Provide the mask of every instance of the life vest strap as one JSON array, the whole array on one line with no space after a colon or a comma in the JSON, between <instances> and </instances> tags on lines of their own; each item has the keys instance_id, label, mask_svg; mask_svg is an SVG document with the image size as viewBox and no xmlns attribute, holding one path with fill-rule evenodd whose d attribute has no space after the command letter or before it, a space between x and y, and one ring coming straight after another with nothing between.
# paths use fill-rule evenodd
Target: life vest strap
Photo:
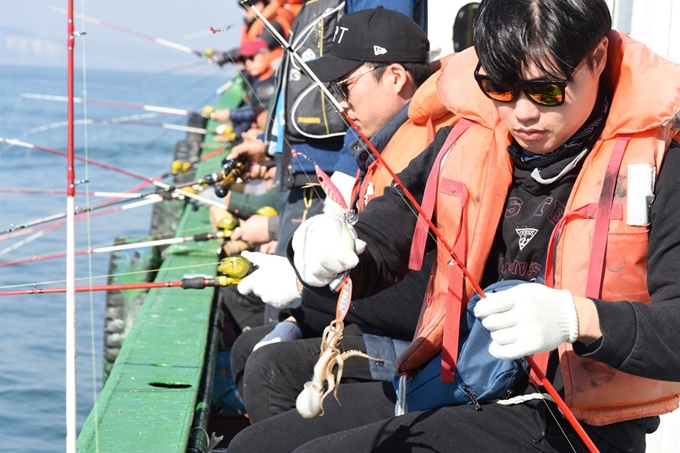
<instances>
[{"instance_id":1,"label":"life vest strap","mask_svg":"<svg viewBox=\"0 0 680 453\"><path fill-rule=\"evenodd\" d=\"M440 172L442 160L458 139L473 123L465 118L461 118L448 135L446 140L439 152L428 178L421 207L431 221L436 200L439 172ZM409 261L409 269L417 271L421 270L424 256L424 252L429 226L421 213L418 218L415 229L412 244Z\"/></svg>"}]
</instances>

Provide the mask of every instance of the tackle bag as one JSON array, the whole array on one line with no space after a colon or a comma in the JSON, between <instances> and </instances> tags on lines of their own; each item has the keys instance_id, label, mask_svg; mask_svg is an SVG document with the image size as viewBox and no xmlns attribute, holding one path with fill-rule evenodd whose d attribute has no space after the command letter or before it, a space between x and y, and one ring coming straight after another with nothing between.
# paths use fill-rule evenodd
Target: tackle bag
<instances>
[{"instance_id":1,"label":"tackle bag","mask_svg":"<svg viewBox=\"0 0 680 453\"><path fill-rule=\"evenodd\" d=\"M442 352L433 358L411 379L401 379L406 388L399 389L400 379L398 373L394 376L393 383L397 396L396 412L400 414L401 400L405 395L406 404L404 412L428 410L440 407L491 401L505 396L525 374L528 366L524 359L512 360L499 359L491 355L488 350L492 340L489 331L484 328L480 320L474 316L474 308L480 297L476 294L469 302L460 325L459 352L455 370L455 382L444 384L441 380L441 370ZM526 282L517 280L496 282L484 290L485 294L504 290Z\"/></svg>"},{"instance_id":2,"label":"tackle bag","mask_svg":"<svg viewBox=\"0 0 680 453\"><path fill-rule=\"evenodd\" d=\"M324 99L324 94L287 53L286 68L289 70L280 76L287 77L285 81L285 124L287 140L296 141L318 140L335 137L343 137L347 129L344 118L335 111L332 103ZM344 14L345 2L338 0L307 1L294 21L289 40L291 48L306 62L323 56L332 43L338 19ZM331 87L328 82L325 87Z\"/></svg>"}]
</instances>

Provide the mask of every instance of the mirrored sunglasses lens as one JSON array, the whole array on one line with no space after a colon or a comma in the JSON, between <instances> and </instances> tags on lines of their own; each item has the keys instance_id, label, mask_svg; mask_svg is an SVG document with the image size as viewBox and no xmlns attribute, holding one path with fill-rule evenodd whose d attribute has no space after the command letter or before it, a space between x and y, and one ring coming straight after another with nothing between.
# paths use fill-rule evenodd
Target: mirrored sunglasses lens
<instances>
[{"instance_id":1,"label":"mirrored sunglasses lens","mask_svg":"<svg viewBox=\"0 0 680 453\"><path fill-rule=\"evenodd\" d=\"M564 94L562 89L559 85L552 83L537 83L535 84L530 84L527 89L527 94L536 102L543 105L552 106L563 104L564 99Z\"/></svg>"},{"instance_id":2,"label":"mirrored sunglasses lens","mask_svg":"<svg viewBox=\"0 0 680 453\"><path fill-rule=\"evenodd\" d=\"M480 85L485 93L491 98L495 100L503 102L507 102L511 101L514 97L512 91L499 89L494 82L489 79L482 79Z\"/></svg>"}]
</instances>

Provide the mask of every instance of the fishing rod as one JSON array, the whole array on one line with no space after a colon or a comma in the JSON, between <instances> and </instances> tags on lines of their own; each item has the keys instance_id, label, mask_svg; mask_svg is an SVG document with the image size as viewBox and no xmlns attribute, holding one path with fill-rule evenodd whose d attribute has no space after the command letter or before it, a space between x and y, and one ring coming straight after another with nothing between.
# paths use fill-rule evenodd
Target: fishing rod
<instances>
[{"instance_id":1,"label":"fishing rod","mask_svg":"<svg viewBox=\"0 0 680 453\"><path fill-rule=\"evenodd\" d=\"M77 221L83 219L89 211L91 217L117 212L143 206L147 204L158 202L165 198L162 194L155 192L147 194L135 194L135 192L151 184L151 182L146 182L123 193L109 193L117 197L95 206L88 211L79 212L74 219ZM32 228L33 226L64 218L54 215L47 218L43 218L33 221L30 225L26 224L17 226L11 225L16 231L0 233L0 241L32 233L37 229ZM0 250L0 257L26 244L63 225L66 222L58 221L51 225L47 225L37 231L34 235L7 248ZM148 203L132 203L92 214L92 212L110 206L119 202L119 198L133 199L152 196L150 195L158 195L162 198L154 199ZM171 198L183 199L189 189L186 185L196 186L197 181L185 184L174 186L174 191L169 193ZM227 209L227 214L239 216L239 212L231 212ZM222 225L221 229L227 229L234 228L239 225L235 225L232 227ZM235 178L240 175L234 173L231 177Z\"/></svg>"},{"instance_id":2,"label":"fishing rod","mask_svg":"<svg viewBox=\"0 0 680 453\"><path fill-rule=\"evenodd\" d=\"M340 105L335 97L328 90L302 58L278 32L260 11L251 4L250 0L239 0L240 4L255 13L258 18L262 21L268 31L290 55L304 72L319 88L334 108L347 122L355 131L379 163L385 168L418 213L420 220L425 221L430 230L434 233L441 245L443 245L451 259L451 263L457 266L478 295L482 298L486 298L485 293L468 270L462 261L458 258L450 244L445 239L442 232L435 226L429 216L385 160L348 114ZM531 357L524 357L542 386L546 389L581 440L591 453L600 452L573 414L563 399Z\"/></svg>"},{"instance_id":3,"label":"fishing rod","mask_svg":"<svg viewBox=\"0 0 680 453\"><path fill-rule=\"evenodd\" d=\"M238 283L245 277L257 268L248 260L240 256L232 256L222 260L218 266L218 270L222 275L210 278L201 276L191 277L186 277L180 280L175 281L140 283L95 285L75 287L75 292L114 291L119 290L165 288L171 288L176 287L184 289L204 289L210 287L222 287ZM65 293L68 288L61 287L59 288L34 288L26 290L18 290L4 291L0 292L0 296L47 294Z\"/></svg>"},{"instance_id":4,"label":"fishing rod","mask_svg":"<svg viewBox=\"0 0 680 453\"><path fill-rule=\"evenodd\" d=\"M193 54L201 58L204 57L203 52L195 49L160 38L149 35L98 19L75 12L74 16L78 18L94 24L117 30L124 33L155 42L155 43L186 53ZM54 6L49 7L54 11L63 14L68 12L65 9Z\"/></svg>"},{"instance_id":5,"label":"fishing rod","mask_svg":"<svg viewBox=\"0 0 680 453\"><path fill-rule=\"evenodd\" d=\"M182 162L178 160L173 162L171 171L149 179L140 184L125 191L119 197L117 194L112 198L96 206L103 208L112 204L122 198L134 198L140 196L135 193L150 185L152 185L153 181L160 180L187 170L197 163L197 162ZM65 222L63 221L57 221L52 225L44 225L40 228L31 227L0 236L0 241L33 233L37 231L36 235L11 247L0 251L1 256L41 236L50 231L62 226ZM119 208L121 207L90 214L91 217L120 211L128 208ZM220 148L214 152L200 158L198 162L211 158L219 152L223 152L226 148ZM86 217L83 215L76 215L75 221L81 220ZM183 188L184 185L175 186L176 189Z\"/></svg>"},{"instance_id":6,"label":"fishing rod","mask_svg":"<svg viewBox=\"0 0 680 453\"><path fill-rule=\"evenodd\" d=\"M121 206L117 206L118 210L114 212L127 210L156 203L165 199L161 194L153 192L138 195L137 197L143 200L129 203L129 199L118 200L102 206L102 204L80 208L74 205L74 210L77 216L83 216L103 208L124 203L128 203ZM0 235L3 235L34 226L41 225L49 222L66 218L69 214L66 212L58 213L25 222L21 224L10 224L8 230L0 231ZM176 195L171 194L172 198Z\"/></svg>"},{"instance_id":7,"label":"fishing rod","mask_svg":"<svg viewBox=\"0 0 680 453\"><path fill-rule=\"evenodd\" d=\"M17 237L32 233L34 231L50 231L64 224L64 221L58 221L50 225L44 225L39 228L28 228L4 235L0 235L0 241ZM124 192L127 193L135 193L142 189L151 185L153 180L163 179L171 174L169 172L144 182ZM116 207L116 208L99 212L94 214L90 214L90 217L121 211L121 207ZM95 206L103 208L112 204L120 198L114 197ZM80 216L76 215L75 221L81 220L86 217L83 215Z\"/></svg>"},{"instance_id":8,"label":"fishing rod","mask_svg":"<svg viewBox=\"0 0 680 453\"><path fill-rule=\"evenodd\" d=\"M152 181L152 179L126 170L90 159L78 156L74 156L74 159L88 164L96 166L137 179L147 181ZM41 151L64 157L68 157L67 153L50 148L41 146L16 139L9 139L4 137L0 137L0 142L4 142L11 146L18 146Z\"/></svg>"},{"instance_id":9,"label":"fishing rod","mask_svg":"<svg viewBox=\"0 0 680 453\"><path fill-rule=\"evenodd\" d=\"M180 199L189 198L196 201L196 202L218 207L226 210L226 206L222 203L195 194L188 188L178 189L174 186L161 183L165 192L153 192L138 194L136 196L82 208L75 207L76 214L79 216L99 210L109 206L126 203L117 210L119 211L131 209L155 203L169 199ZM67 216L67 212L63 212L43 217L17 225L13 224L5 231L0 231L0 236L19 230L53 221L62 219ZM130 199L142 199L144 200L130 203Z\"/></svg>"},{"instance_id":10,"label":"fishing rod","mask_svg":"<svg viewBox=\"0 0 680 453\"><path fill-rule=\"evenodd\" d=\"M112 106L124 108L136 109L165 114L183 116L187 116L193 114L194 112L184 109L142 104L114 101L93 99L89 98L86 99L77 97L73 99L74 103L87 103ZM21 93L20 97L25 99L42 100L65 102L69 100L66 96L29 93Z\"/></svg>"},{"instance_id":11,"label":"fishing rod","mask_svg":"<svg viewBox=\"0 0 680 453\"><path fill-rule=\"evenodd\" d=\"M166 191L175 191L175 187L169 184L164 183L158 180L135 174L131 172L96 161L78 156L74 156L74 159L93 165L108 169L140 180L148 181L152 184ZM0 137L0 142L4 142L9 144L38 150L62 156L67 156L67 153L14 139L9 139ZM190 198L198 202L225 209L224 205L214 200L199 196L186 191L181 191L180 195Z\"/></svg>"},{"instance_id":12,"label":"fishing rod","mask_svg":"<svg viewBox=\"0 0 680 453\"><path fill-rule=\"evenodd\" d=\"M210 240L214 240L228 238L233 234L234 229L225 229L215 232L211 232L182 237L177 237L138 242L132 242L125 244L79 250L75 252L76 256L113 252L130 249L145 248L189 242L205 242ZM0 262L0 267L27 263L44 261L54 259L64 258L67 253L55 253L55 254L27 257L9 261ZM238 220L235 225L238 226Z\"/></svg>"},{"instance_id":13,"label":"fishing rod","mask_svg":"<svg viewBox=\"0 0 680 453\"><path fill-rule=\"evenodd\" d=\"M74 120L72 125L112 124L116 124L130 122L135 120L156 118L162 114L154 113L149 113L145 114L128 115L109 119L88 119ZM53 129L70 126L68 121L59 121L57 122L49 123L29 129L26 133L26 135L31 135Z\"/></svg>"},{"instance_id":14,"label":"fishing rod","mask_svg":"<svg viewBox=\"0 0 680 453\"><path fill-rule=\"evenodd\" d=\"M28 194L49 195L66 195L67 192L63 190L35 189L7 188L0 188L0 193ZM139 195L123 192L88 191L81 191L76 195L97 197L116 198L135 198Z\"/></svg>"},{"instance_id":15,"label":"fishing rod","mask_svg":"<svg viewBox=\"0 0 680 453\"><path fill-rule=\"evenodd\" d=\"M140 121L138 120L156 118L161 114L155 113L147 114L131 115L107 119L96 119L76 120L73 124L80 125L90 125L94 124L103 125L121 124L128 125L137 125L160 128L171 130L207 135L224 136L234 139L233 128L231 130L229 125L219 125L214 132L204 128L181 125L170 123L164 123ZM64 121L60 121L40 126L31 129L26 133L32 134L69 125Z\"/></svg>"}]
</instances>

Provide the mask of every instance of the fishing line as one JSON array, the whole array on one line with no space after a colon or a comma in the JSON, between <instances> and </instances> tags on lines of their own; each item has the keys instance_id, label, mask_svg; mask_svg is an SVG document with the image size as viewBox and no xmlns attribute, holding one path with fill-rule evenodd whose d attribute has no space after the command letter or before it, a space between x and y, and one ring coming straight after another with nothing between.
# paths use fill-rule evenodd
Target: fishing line
<instances>
[{"instance_id":1,"label":"fishing line","mask_svg":"<svg viewBox=\"0 0 680 453\"><path fill-rule=\"evenodd\" d=\"M82 91L83 107L83 137L85 161L85 185L86 189L85 196L87 206L90 205L90 188L89 183L90 179L88 158L89 160L89 152L88 117L87 60L86 39L81 39L82 49L82 71L83 87ZM89 298L90 340L91 364L91 373L93 397L93 411L97 414L97 402L98 398L97 385L97 377L95 343L94 296L90 291ZM88 212L85 216L86 224L86 228L87 248L91 249L91 217ZM93 283L93 265L92 256L88 254L88 280L90 287ZM99 433L97 416L95 414L95 438L96 452L99 453L99 448L98 437ZM85 34L86 22L83 17L81 24L81 28ZM85 14L85 0L81 0L81 11Z\"/></svg>"}]
</instances>

